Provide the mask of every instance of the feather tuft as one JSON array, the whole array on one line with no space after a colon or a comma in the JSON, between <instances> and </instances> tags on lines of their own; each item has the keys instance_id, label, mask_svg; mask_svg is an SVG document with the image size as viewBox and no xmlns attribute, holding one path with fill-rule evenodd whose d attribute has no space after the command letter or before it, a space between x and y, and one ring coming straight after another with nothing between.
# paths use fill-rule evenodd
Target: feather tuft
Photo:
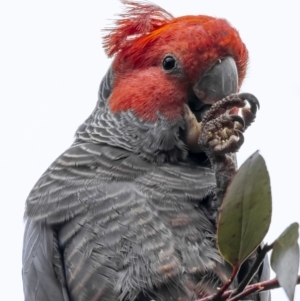
<instances>
[{"instance_id":1,"label":"feather tuft","mask_svg":"<svg viewBox=\"0 0 300 301\"><path fill-rule=\"evenodd\" d=\"M120 1L125 5L125 9L124 13L120 14L120 19L116 20L116 27L104 29L109 32L104 38L103 45L106 53L110 57L117 53L119 51L130 46L138 38L143 35L145 35L167 23L173 19L173 16L165 10L156 5L145 1L139 2L124 0Z\"/></svg>"}]
</instances>

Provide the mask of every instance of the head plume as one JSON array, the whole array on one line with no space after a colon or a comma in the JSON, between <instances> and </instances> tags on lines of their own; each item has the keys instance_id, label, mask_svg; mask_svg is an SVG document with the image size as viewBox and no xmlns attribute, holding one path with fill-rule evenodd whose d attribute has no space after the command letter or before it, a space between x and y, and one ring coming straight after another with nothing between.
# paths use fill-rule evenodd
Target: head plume
<instances>
[{"instance_id":1,"label":"head plume","mask_svg":"<svg viewBox=\"0 0 300 301\"><path fill-rule=\"evenodd\" d=\"M104 37L104 48L108 56L110 57L123 49L130 47L139 37L147 34L154 30L159 28L173 18L173 16L165 10L158 6L147 2L140 2L121 0L121 1L125 6L125 13L120 14L120 18L116 22L116 27L107 29L110 33Z\"/></svg>"},{"instance_id":2,"label":"head plume","mask_svg":"<svg viewBox=\"0 0 300 301\"><path fill-rule=\"evenodd\" d=\"M190 16L186 16L175 18L168 12L156 5L144 1L140 2L121 0L125 7L125 11L116 22L115 27L106 29L110 32L104 38L104 48L108 56L115 56L115 60L113 66L114 71L119 71L122 73L133 68L145 67L145 68L162 63L159 54L176 51L176 48L181 47L180 54L185 48L185 61L190 63L188 56L195 57L195 53L202 61L201 70L197 67L194 72L191 64L187 64L192 74L200 73L211 66L217 60L229 55L233 57L237 65L239 76L239 87L245 77L248 60L248 52L236 29L231 26L226 20L203 15Z\"/></svg>"}]
</instances>

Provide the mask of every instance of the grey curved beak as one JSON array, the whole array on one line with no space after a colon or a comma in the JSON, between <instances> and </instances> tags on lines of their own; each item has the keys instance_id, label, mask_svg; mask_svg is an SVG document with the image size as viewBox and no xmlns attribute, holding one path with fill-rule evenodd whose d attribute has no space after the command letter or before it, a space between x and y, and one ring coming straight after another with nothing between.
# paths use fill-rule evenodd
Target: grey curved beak
<instances>
[{"instance_id":1,"label":"grey curved beak","mask_svg":"<svg viewBox=\"0 0 300 301\"><path fill-rule=\"evenodd\" d=\"M232 57L226 57L217 63L205 72L198 82L194 85L193 90L198 99L204 104L211 105L229 95L238 92L238 74L236 64Z\"/></svg>"}]
</instances>

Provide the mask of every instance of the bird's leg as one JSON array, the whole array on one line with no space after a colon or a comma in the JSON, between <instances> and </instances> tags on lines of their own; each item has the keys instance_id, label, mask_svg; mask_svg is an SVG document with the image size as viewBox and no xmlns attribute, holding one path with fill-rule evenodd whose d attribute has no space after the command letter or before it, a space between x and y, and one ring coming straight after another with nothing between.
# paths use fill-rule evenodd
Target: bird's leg
<instances>
[{"instance_id":1,"label":"bird's leg","mask_svg":"<svg viewBox=\"0 0 300 301\"><path fill-rule=\"evenodd\" d=\"M218 208L221 204L225 191L236 171L235 155L233 153L237 152L243 143L244 139L243 133L248 126L253 122L256 116L256 112L259 107L259 103L254 95L247 93L243 93L239 94L233 94L219 101L212 106L203 118L201 125L200 135L198 141L200 147L207 155L215 171L217 185L216 198L213 207ZM242 116L229 113L236 108L242 108L241 112ZM251 107L246 107L248 102Z\"/></svg>"}]
</instances>

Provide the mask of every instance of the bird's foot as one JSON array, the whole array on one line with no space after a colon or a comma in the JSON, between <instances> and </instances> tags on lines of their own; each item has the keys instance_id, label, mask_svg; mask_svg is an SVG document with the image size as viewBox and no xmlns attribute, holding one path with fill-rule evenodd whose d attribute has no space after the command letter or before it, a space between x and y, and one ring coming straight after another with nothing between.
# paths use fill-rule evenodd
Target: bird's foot
<instances>
[{"instance_id":1,"label":"bird's foot","mask_svg":"<svg viewBox=\"0 0 300 301\"><path fill-rule=\"evenodd\" d=\"M210 156L221 156L229 153L233 153L238 151L244 141L243 131L253 122L256 116L256 112L259 107L259 103L257 99L254 95L247 93L242 93L238 94L233 94L217 102L208 110L201 123L201 129L198 141L200 148L210 153ZM232 112L237 111L237 108L242 108L241 112L242 116L229 113ZM249 108L247 105L249 102Z\"/></svg>"},{"instance_id":2,"label":"bird's foot","mask_svg":"<svg viewBox=\"0 0 300 301\"><path fill-rule=\"evenodd\" d=\"M247 93L242 93L238 94L233 94L213 104L199 123L195 116L186 104L185 106L184 117L186 125L185 137L185 141L190 151L196 153L205 152L215 172L216 178L216 183L215 200L210 204L212 211L217 214L217 209L221 204L225 192L230 182L236 171L236 167L235 154L231 154L238 151L244 141L243 131L254 121L259 104L258 100L254 95ZM236 114L241 108L241 116Z\"/></svg>"}]
</instances>

